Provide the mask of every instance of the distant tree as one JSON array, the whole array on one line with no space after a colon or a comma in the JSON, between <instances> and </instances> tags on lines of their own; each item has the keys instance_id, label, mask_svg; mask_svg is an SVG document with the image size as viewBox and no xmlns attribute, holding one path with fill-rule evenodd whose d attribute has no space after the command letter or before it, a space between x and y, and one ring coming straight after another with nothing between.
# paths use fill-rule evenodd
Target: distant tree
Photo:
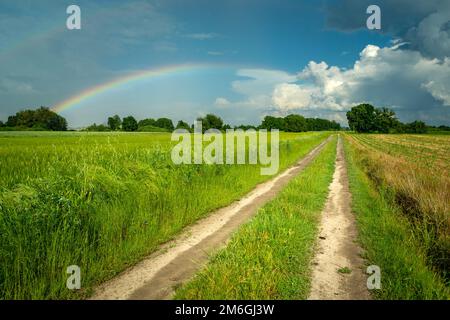
<instances>
[{"instance_id":1,"label":"distant tree","mask_svg":"<svg viewBox=\"0 0 450 320\"><path fill-rule=\"evenodd\" d=\"M6 124L8 127L29 128L43 130L63 131L67 130L67 120L56 113L45 107L41 107L36 110L25 110L17 112L14 116L9 116Z\"/></svg>"},{"instance_id":2,"label":"distant tree","mask_svg":"<svg viewBox=\"0 0 450 320\"><path fill-rule=\"evenodd\" d=\"M54 131L66 131L67 129L67 123L66 119L58 115L57 115L49 118L47 122L46 129L48 129Z\"/></svg>"},{"instance_id":3,"label":"distant tree","mask_svg":"<svg viewBox=\"0 0 450 320\"><path fill-rule=\"evenodd\" d=\"M232 128L229 124L225 124L224 126L223 124L222 130L224 130L224 131L229 129L233 129Z\"/></svg>"},{"instance_id":4,"label":"distant tree","mask_svg":"<svg viewBox=\"0 0 450 320\"><path fill-rule=\"evenodd\" d=\"M119 130L121 126L122 122L121 118L117 115L112 116L114 117L109 117L108 120L108 124L109 128L113 131Z\"/></svg>"},{"instance_id":5,"label":"distant tree","mask_svg":"<svg viewBox=\"0 0 450 320\"><path fill-rule=\"evenodd\" d=\"M375 124L374 131L380 132L383 133L388 133L393 130L393 129L398 127L399 123L393 110L386 108L382 108L380 109L375 109Z\"/></svg>"},{"instance_id":6,"label":"distant tree","mask_svg":"<svg viewBox=\"0 0 450 320\"><path fill-rule=\"evenodd\" d=\"M351 108L351 110L347 112L347 119L350 127L353 131L360 132L371 132L376 131L377 127L377 113L372 105L368 104L361 104Z\"/></svg>"},{"instance_id":7,"label":"distant tree","mask_svg":"<svg viewBox=\"0 0 450 320\"><path fill-rule=\"evenodd\" d=\"M111 130L110 127L103 124L98 125L95 123L91 125L84 129L85 131L96 132L106 132Z\"/></svg>"},{"instance_id":8,"label":"distant tree","mask_svg":"<svg viewBox=\"0 0 450 320\"><path fill-rule=\"evenodd\" d=\"M157 127L164 128L170 131L172 131L174 130L174 126L172 120L171 120L167 118L160 118L156 120L156 124L155 124Z\"/></svg>"},{"instance_id":9,"label":"distant tree","mask_svg":"<svg viewBox=\"0 0 450 320\"><path fill-rule=\"evenodd\" d=\"M238 125L240 126L235 126L234 129L238 129L247 130L252 129L257 130L257 127L253 125ZM224 125L224 129L227 129L229 128L225 128L225 127ZM227 124L226 126L228 126Z\"/></svg>"},{"instance_id":10,"label":"distant tree","mask_svg":"<svg viewBox=\"0 0 450 320\"><path fill-rule=\"evenodd\" d=\"M125 131L129 132L136 131L138 128L138 124L136 120L133 116L129 116L122 119L122 129Z\"/></svg>"},{"instance_id":11,"label":"distant tree","mask_svg":"<svg viewBox=\"0 0 450 320\"><path fill-rule=\"evenodd\" d=\"M307 125L308 131L316 131L337 130L341 130L341 128L340 124L335 121L331 121L326 119L316 118L306 118Z\"/></svg>"},{"instance_id":12,"label":"distant tree","mask_svg":"<svg viewBox=\"0 0 450 320\"><path fill-rule=\"evenodd\" d=\"M270 130L272 129L285 130L285 122L284 118L275 117L271 116L266 116L262 122L261 127L261 129L265 129Z\"/></svg>"},{"instance_id":13,"label":"distant tree","mask_svg":"<svg viewBox=\"0 0 450 320\"><path fill-rule=\"evenodd\" d=\"M427 127L425 123L421 121L415 121L405 125L405 131L408 133L426 133L427 131Z\"/></svg>"},{"instance_id":14,"label":"distant tree","mask_svg":"<svg viewBox=\"0 0 450 320\"><path fill-rule=\"evenodd\" d=\"M181 120L179 121L178 122L176 128L177 129L185 129L189 131L190 131L190 125L187 123Z\"/></svg>"},{"instance_id":15,"label":"distant tree","mask_svg":"<svg viewBox=\"0 0 450 320\"><path fill-rule=\"evenodd\" d=\"M5 125L8 127L16 127L17 123L17 116L9 116L7 121Z\"/></svg>"},{"instance_id":16,"label":"distant tree","mask_svg":"<svg viewBox=\"0 0 450 320\"><path fill-rule=\"evenodd\" d=\"M0 123L0 127L4 127L4 124L1 120Z\"/></svg>"},{"instance_id":17,"label":"distant tree","mask_svg":"<svg viewBox=\"0 0 450 320\"><path fill-rule=\"evenodd\" d=\"M138 127L154 126L154 127L158 126L156 124L156 120L151 118L147 118L147 119L140 120L138 123Z\"/></svg>"},{"instance_id":18,"label":"distant tree","mask_svg":"<svg viewBox=\"0 0 450 320\"><path fill-rule=\"evenodd\" d=\"M197 121L201 121L202 123L202 127L203 131L205 131L211 129L215 129L222 130L223 124L223 120L219 117L213 114L208 114L204 117L197 118Z\"/></svg>"},{"instance_id":19,"label":"distant tree","mask_svg":"<svg viewBox=\"0 0 450 320\"><path fill-rule=\"evenodd\" d=\"M307 125L306 119L303 116L295 114L287 115L284 119L285 127L285 131L292 132L301 132L306 131L308 130Z\"/></svg>"}]
</instances>

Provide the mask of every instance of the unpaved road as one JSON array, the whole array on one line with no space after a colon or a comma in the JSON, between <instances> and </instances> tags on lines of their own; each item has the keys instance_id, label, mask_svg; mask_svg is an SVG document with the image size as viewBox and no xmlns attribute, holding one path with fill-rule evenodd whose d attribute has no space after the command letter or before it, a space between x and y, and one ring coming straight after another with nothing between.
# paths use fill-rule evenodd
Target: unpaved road
<instances>
[{"instance_id":1,"label":"unpaved road","mask_svg":"<svg viewBox=\"0 0 450 320\"><path fill-rule=\"evenodd\" d=\"M274 178L259 185L244 198L216 211L205 218L188 227L177 237L164 245L158 250L142 261L111 280L98 287L91 299L168 299L173 295L174 289L191 278L194 274L206 264L211 253L226 245L233 232L243 223L247 221L266 203L275 197L284 186L316 157L330 138L329 138L314 149L295 165Z\"/></svg>"},{"instance_id":2,"label":"unpaved road","mask_svg":"<svg viewBox=\"0 0 450 320\"><path fill-rule=\"evenodd\" d=\"M351 195L349 190L347 170L341 138L339 137L337 148L336 166L327 201L323 212L320 226L318 243L313 264L312 283L309 299L348 300L358 299L363 300L371 299L366 284L367 279L363 270L364 262L361 257L362 249L356 244L357 232L355 220L351 210ZM351 273L344 273L342 268L348 268Z\"/></svg>"}]
</instances>

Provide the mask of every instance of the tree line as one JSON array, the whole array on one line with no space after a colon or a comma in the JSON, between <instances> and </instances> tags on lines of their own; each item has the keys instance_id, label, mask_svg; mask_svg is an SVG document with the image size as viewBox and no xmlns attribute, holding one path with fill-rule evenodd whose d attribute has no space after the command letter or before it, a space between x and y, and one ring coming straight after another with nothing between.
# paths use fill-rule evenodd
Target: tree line
<instances>
[{"instance_id":1,"label":"tree line","mask_svg":"<svg viewBox=\"0 0 450 320\"><path fill-rule=\"evenodd\" d=\"M450 127L446 126L432 127L421 121L416 121L409 123L403 123L398 120L394 111L387 108L376 108L369 104L359 104L346 113L350 130L363 133L425 133L429 131L450 131ZM137 121L132 115L122 118L118 115L108 117L106 124L93 124L81 130L84 131L111 131L142 132L171 132L175 129L185 129L192 132L194 127L181 119L175 126L171 119L165 117L156 119L148 118ZM34 110L26 109L8 117L6 123L0 122L0 130L36 130L67 131L67 120L44 106ZM291 114L285 117L266 116L260 125L244 125L234 126L234 129L241 129L245 130L252 129L275 129L288 132L319 131L342 130L341 125L335 121L317 118L306 118L297 114ZM224 131L233 127L225 123L219 116L212 114L197 118L202 124L203 132L209 129L216 129Z\"/></svg>"},{"instance_id":2,"label":"tree line","mask_svg":"<svg viewBox=\"0 0 450 320\"><path fill-rule=\"evenodd\" d=\"M129 116L122 119L117 115L108 118L107 125L102 124L100 125L94 124L84 129L87 131L116 131L120 130L130 132L134 131L149 132L170 132L176 129L185 129L192 132L195 127L180 119L175 127L171 119L165 118L154 119L149 118L138 121L133 117ZM278 117L266 116L260 125L256 126L252 125L244 125L234 126L234 129L241 129L245 130L252 129L265 129L269 130L274 129L279 129L280 131L293 132L314 131L337 130L341 129L340 124L334 121L330 121L325 119L313 118L306 118L300 115L289 115L285 117ZM197 121L201 122L203 132L210 129L217 129L223 131L233 128L229 124L225 124L223 120L219 116L212 114L207 114L206 116L197 118Z\"/></svg>"},{"instance_id":3,"label":"tree line","mask_svg":"<svg viewBox=\"0 0 450 320\"><path fill-rule=\"evenodd\" d=\"M360 133L425 133L429 131L450 131L450 127L444 126L435 127L426 125L423 121L415 121L408 123L403 123L398 120L394 111L388 108L376 108L369 104L359 104L346 113L349 126L351 130Z\"/></svg>"}]
</instances>

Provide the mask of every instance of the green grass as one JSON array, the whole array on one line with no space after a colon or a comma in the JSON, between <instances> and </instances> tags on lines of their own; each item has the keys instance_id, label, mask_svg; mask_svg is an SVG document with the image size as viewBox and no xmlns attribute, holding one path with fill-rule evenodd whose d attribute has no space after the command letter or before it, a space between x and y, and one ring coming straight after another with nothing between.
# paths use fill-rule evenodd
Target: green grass
<instances>
[{"instance_id":1,"label":"green grass","mask_svg":"<svg viewBox=\"0 0 450 320\"><path fill-rule=\"evenodd\" d=\"M364 172L364 161L362 161L361 153L357 153L346 140L345 147L348 166L350 189L352 193L352 208L356 215L360 241L365 250L365 257L368 265L378 265L381 270L381 289L372 291L374 297L381 299L450 299L448 287L444 282L426 263L426 253L420 240L414 232L415 228L406 217L402 214L400 209L391 203L388 194L381 189L377 190L373 183Z\"/></svg>"},{"instance_id":2,"label":"green grass","mask_svg":"<svg viewBox=\"0 0 450 320\"><path fill-rule=\"evenodd\" d=\"M252 220L240 228L234 235L226 248L214 255L206 268L202 271L190 282L176 291L175 299L303 299L308 296L310 284L310 263L313 253L319 219L328 193L328 187L332 179L336 153L336 136L324 149L316 159L273 200L262 208Z\"/></svg>"},{"instance_id":3,"label":"green grass","mask_svg":"<svg viewBox=\"0 0 450 320\"><path fill-rule=\"evenodd\" d=\"M339 268L337 271L340 273L345 274L350 274L352 272L350 268L346 267L341 267L343 268Z\"/></svg>"},{"instance_id":4,"label":"green grass","mask_svg":"<svg viewBox=\"0 0 450 320\"><path fill-rule=\"evenodd\" d=\"M260 175L260 167L255 165L173 165L170 156L171 147L170 134L160 133L89 133L5 132L0 135L0 299L75 299L89 295L91 288L103 280L108 279L154 250L160 244L170 239L184 227L217 208L226 205L251 190L254 186L270 177ZM280 149L280 171L304 155L327 137L330 133L314 133L290 134L281 134ZM81 269L83 290L79 292L70 291L65 287L67 278L66 269L70 265L78 265Z\"/></svg>"}]
</instances>

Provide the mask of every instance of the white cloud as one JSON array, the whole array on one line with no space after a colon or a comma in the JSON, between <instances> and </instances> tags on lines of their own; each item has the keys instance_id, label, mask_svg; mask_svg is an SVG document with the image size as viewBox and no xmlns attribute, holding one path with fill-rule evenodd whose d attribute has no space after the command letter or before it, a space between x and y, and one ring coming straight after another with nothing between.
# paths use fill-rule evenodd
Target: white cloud
<instances>
[{"instance_id":1,"label":"white cloud","mask_svg":"<svg viewBox=\"0 0 450 320\"><path fill-rule=\"evenodd\" d=\"M273 104L283 110L296 109L301 109L309 106L311 102L312 97L313 89L305 86L301 86L296 84L284 83L276 86L274 91L272 97Z\"/></svg>"},{"instance_id":2,"label":"white cloud","mask_svg":"<svg viewBox=\"0 0 450 320\"><path fill-rule=\"evenodd\" d=\"M229 105L230 105L230 103L227 99L222 97L218 97L215 101L214 104L215 106L220 107L225 107Z\"/></svg>"},{"instance_id":3,"label":"white cloud","mask_svg":"<svg viewBox=\"0 0 450 320\"><path fill-rule=\"evenodd\" d=\"M402 121L409 121L420 119L430 121L434 123L444 123L450 121L450 109L445 106L450 106L450 58L442 60L426 58L417 51L405 50L401 49L402 42L395 42L392 47L381 48L373 45L368 45L361 51L359 59L354 63L353 67L348 69L331 66L324 62L309 62L307 66L295 76L279 70L249 69L239 70L238 75L249 79L233 81L232 86L235 91L245 96L245 100L232 103L243 107L262 107L271 108L275 114L284 114L297 111L308 116L323 114L329 119L335 119L345 124L345 112L358 103L368 102L378 107L389 107L394 109Z\"/></svg>"},{"instance_id":4,"label":"white cloud","mask_svg":"<svg viewBox=\"0 0 450 320\"><path fill-rule=\"evenodd\" d=\"M218 34L214 33L194 33L186 35L186 37L191 39L198 40L209 40L218 37Z\"/></svg>"}]
</instances>

